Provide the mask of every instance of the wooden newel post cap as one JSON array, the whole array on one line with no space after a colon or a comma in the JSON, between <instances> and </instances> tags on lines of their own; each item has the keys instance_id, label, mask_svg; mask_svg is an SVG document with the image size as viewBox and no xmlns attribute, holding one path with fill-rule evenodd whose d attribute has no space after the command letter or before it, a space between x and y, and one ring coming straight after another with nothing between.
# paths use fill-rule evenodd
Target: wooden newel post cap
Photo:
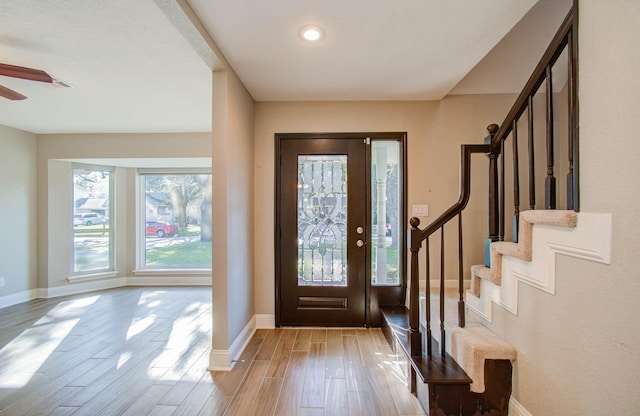
<instances>
[{"instance_id":1,"label":"wooden newel post cap","mask_svg":"<svg viewBox=\"0 0 640 416\"><path fill-rule=\"evenodd\" d=\"M420 224L420 219L416 217L412 217L409 221L409 222L413 229L414 228L418 228Z\"/></svg>"},{"instance_id":2,"label":"wooden newel post cap","mask_svg":"<svg viewBox=\"0 0 640 416\"><path fill-rule=\"evenodd\" d=\"M487 126L487 130L491 136L495 135L499 129L499 126L496 124L494 123Z\"/></svg>"}]
</instances>

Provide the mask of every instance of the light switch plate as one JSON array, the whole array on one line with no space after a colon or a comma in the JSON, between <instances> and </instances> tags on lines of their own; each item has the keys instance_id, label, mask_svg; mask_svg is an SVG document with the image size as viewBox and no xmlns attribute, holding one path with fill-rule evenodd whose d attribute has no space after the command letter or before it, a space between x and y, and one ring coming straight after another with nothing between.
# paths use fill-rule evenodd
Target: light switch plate
<instances>
[{"instance_id":1,"label":"light switch plate","mask_svg":"<svg viewBox=\"0 0 640 416\"><path fill-rule=\"evenodd\" d=\"M412 205L412 216L415 217L427 217L429 214L429 205L427 204L416 204Z\"/></svg>"}]
</instances>

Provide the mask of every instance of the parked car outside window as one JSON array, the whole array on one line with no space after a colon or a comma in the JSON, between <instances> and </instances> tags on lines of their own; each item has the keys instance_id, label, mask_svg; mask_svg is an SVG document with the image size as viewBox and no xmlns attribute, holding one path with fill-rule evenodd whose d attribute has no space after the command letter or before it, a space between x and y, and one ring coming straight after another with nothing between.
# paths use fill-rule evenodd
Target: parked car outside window
<instances>
[{"instance_id":1,"label":"parked car outside window","mask_svg":"<svg viewBox=\"0 0 640 416\"><path fill-rule=\"evenodd\" d=\"M146 221L146 230L145 232L146 236L155 236L161 238L167 236L174 236L179 233L179 229L177 225L168 223L163 221Z\"/></svg>"},{"instance_id":2,"label":"parked car outside window","mask_svg":"<svg viewBox=\"0 0 640 416\"><path fill-rule=\"evenodd\" d=\"M81 214L74 214L74 225L82 225L87 226L99 224L104 224L108 223L107 218L101 214L95 213L85 213Z\"/></svg>"}]
</instances>

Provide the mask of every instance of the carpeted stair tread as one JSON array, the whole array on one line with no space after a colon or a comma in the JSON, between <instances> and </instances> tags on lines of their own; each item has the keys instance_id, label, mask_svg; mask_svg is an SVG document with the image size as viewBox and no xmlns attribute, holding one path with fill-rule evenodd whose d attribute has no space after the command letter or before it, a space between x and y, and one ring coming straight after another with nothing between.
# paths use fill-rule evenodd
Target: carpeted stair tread
<instances>
[{"instance_id":1,"label":"carpeted stair tread","mask_svg":"<svg viewBox=\"0 0 640 416\"><path fill-rule=\"evenodd\" d=\"M481 326L476 327L458 328L452 329L451 336L451 355L455 360L473 380L471 387L471 392L481 393L485 391L485 382L484 378L485 360L515 360L517 357L517 350L512 346L485 327Z\"/></svg>"},{"instance_id":2,"label":"carpeted stair tread","mask_svg":"<svg viewBox=\"0 0 640 416\"><path fill-rule=\"evenodd\" d=\"M501 285L502 275L502 257L506 255L527 261L531 261L533 228L533 224L559 226L571 228L576 227L578 217L576 212L571 210L531 210L521 212L519 216L519 230L517 243L509 242L494 242L490 244L490 258L491 268L476 266L472 266L471 273L472 278L471 293L477 297L480 295L480 284L479 279L487 280L499 286Z\"/></svg>"}]
</instances>

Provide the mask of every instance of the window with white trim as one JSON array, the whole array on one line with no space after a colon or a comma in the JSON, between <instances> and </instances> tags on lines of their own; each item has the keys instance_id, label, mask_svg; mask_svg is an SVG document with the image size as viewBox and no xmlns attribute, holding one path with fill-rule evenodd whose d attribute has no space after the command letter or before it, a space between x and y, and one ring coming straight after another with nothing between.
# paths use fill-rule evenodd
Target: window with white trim
<instances>
[{"instance_id":1,"label":"window with white trim","mask_svg":"<svg viewBox=\"0 0 640 416\"><path fill-rule=\"evenodd\" d=\"M195 269L211 269L212 259L211 238L212 240L211 193L211 172L200 170L162 170L140 169L138 185L138 248L138 269L156 270Z\"/></svg>"},{"instance_id":2,"label":"window with white trim","mask_svg":"<svg viewBox=\"0 0 640 416\"><path fill-rule=\"evenodd\" d=\"M72 263L72 275L81 275L113 271L113 245L112 218L113 168L107 167L72 164L73 190L73 201L72 218L73 230Z\"/></svg>"}]
</instances>

